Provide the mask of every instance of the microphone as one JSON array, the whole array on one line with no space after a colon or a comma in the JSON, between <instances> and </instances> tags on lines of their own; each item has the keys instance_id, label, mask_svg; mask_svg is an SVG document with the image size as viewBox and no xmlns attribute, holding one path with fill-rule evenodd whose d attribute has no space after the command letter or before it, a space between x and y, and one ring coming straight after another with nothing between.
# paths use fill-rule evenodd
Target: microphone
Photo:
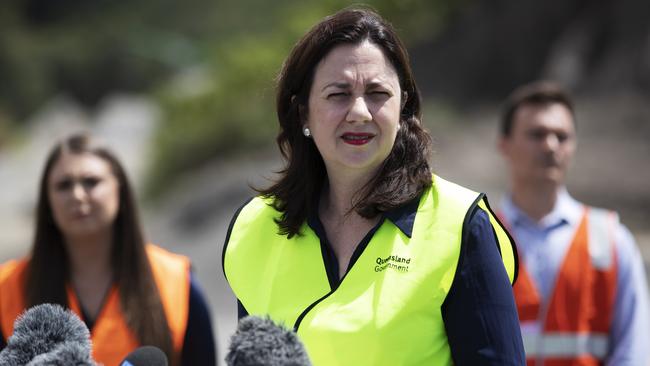
<instances>
[{"instance_id":1,"label":"microphone","mask_svg":"<svg viewBox=\"0 0 650 366\"><path fill-rule=\"evenodd\" d=\"M236 333L232 336L230 346L225 359L227 366L312 366L307 354L303 345L294 332L274 323L270 318L262 318L254 316L247 316L239 321Z\"/></svg>"},{"instance_id":2,"label":"microphone","mask_svg":"<svg viewBox=\"0 0 650 366\"><path fill-rule=\"evenodd\" d=\"M138 348L133 351L121 362L119 366L168 366L168 360L164 352L160 349L154 346L143 346Z\"/></svg>"},{"instance_id":3,"label":"microphone","mask_svg":"<svg viewBox=\"0 0 650 366\"><path fill-rule=\"evenodd\" d=\"M58 305L48 304L41 304L27 310L17 318L14 324L14 331L7 341L7 346L0 353L0 365L7 366L62 366L66 365L87 366L97 366L91 357L91 347L89 330L78 316Z\"/></svg>"},{"instance_id":4,"label":"microphone","mask_svg":"<svg viewBox=\"0 0 650 366\"><path fill-rule=\"evenodd\" d=\"M83 366L96 365L89 355L86 360L84 356L81 360L79 356L88 352L83 345L76 343L66 343L54 349L50 352L38 355L31 360L26 366L64 366L68 365Z\"/></svg>"}]
</instances>

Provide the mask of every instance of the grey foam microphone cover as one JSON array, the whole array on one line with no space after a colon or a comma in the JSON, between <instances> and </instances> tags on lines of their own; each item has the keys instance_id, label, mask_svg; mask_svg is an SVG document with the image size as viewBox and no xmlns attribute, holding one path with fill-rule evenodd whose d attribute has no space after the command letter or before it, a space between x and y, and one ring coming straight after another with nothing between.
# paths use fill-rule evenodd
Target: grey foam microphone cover
<instances>
[{"instance_id":1,"label":"grey foam microphone cover","mask_svg":"<svg viewBox=\"0 0 650 366\"><path fill-rule=\"evenodd\" d=\"M17 318L14 324L14 331L7 341L7 345L0 355L0 365L7 366L45 366L69 365L82 366L96 366L91 356L91 350L90 335L87 327L73 312L67 311L58 305L42 304L30 308Z\"/></svg>"},{"instance_id":2,"label":"grey foam microphone cover","mask_svg":"<svg viewBox=\"0 0 650 366\"><path fill-rule=\"evenodd\" d=\"M32 359L26 366L68 366L72 365L76 366L95 365L93 361L89 357L88 351L85 345L74 342L66 342L56 347L50 352L41 354ZM80 355L84 355L81 358Z\"/></svg>"},{"instance_id":3,"label":"grey foam microphone cover","mask_svg":"<svg viewBox=\"0 0 650 366\"><path fill-rule=\"evenodd\" d=\"M276 324L271 319L249 316L240 320L236 333L231 338L230 346L225 360L228 366L312 366L307 354L303 345L294 332Z\"/></svg>"}]
</instances>

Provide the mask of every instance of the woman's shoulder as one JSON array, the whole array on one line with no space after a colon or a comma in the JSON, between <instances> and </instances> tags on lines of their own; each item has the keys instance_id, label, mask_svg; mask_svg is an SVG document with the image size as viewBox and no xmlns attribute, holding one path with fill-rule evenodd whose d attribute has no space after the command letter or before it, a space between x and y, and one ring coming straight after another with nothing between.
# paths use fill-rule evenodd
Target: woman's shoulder
<instances>
[{"instance_id":1,"label":"woman's shoulder","mask_svg":"<svg viewBox=\"0 0 650 366\"><path fill-rule=\"evenodd\" d=\"M280 213L276 208L276 201L274 197L268 196L253 196L245 200L235 211L231 220L231 227L239 218L243 217L247 220L255 220L260 217L265 216L277 217Z\"/></svg>"},{"instance_id":2,"label":"woman's shoulder","mask_svg":"<svg viewBox=\"0 0 650 366\"><path fill-rule=\"evenodd\" d=\"M0 334L5 342L13 331L13 325L15 318L25 310L24 294L25 274L28 262L28 258L16 259L0 264Z\"/></svg>"},{"instance_id":3,"label":"woman's shoulder","mask_svg":"<svg viewBox=\"0 0 650 366\"><path fill-rule=\"evenodd\" d=\"M13 259L0 264L0 283L4 284L14 278L21 277L25 270L28 262L27 258L23 258L19 259Z\"/></svg>"},{"instance_id":4,"label":"woman's shoulder","mask_svg":"<svg viewBox=\"0 0 650 366\"><path fill-rule=\"evenodd\" d=\"M186 256L179 254L173 252L154 244L149 243L146 246L147 255L153 263L165 266L178 266L185 267L189 268L190 264L190 259Z\"/></svg>"},{"instance_id":5,"label":"woman's shoulder","mask_svg":"<svg viewBox=\"0 0 650 366\"><path fill-rule=\"evenodd\" d=\"M433 175L432 180L432 187L441 193L450 194L457 196L472 197L475 199L479 194L479 193L459 184L452 182L441 177L437 175Z\"/></svg>"},{"instance_id":6,"label":"woman's shoulder","mask_svg":"<svg viewBox=\"0 0 650 366\"><path fill-rule=\"evenodd\" d=\"M254 196L249 198L242 204L241 208L252 209L262 211L267 210L271 210L275 211L276 198L272 196Z\"/></svg>"},{"instance_id":7,"label":"woman's shoulder","mask_svg":"<svg viewBox=\"0 0 650 366\"><path fill-rule=\"evenodd\" d=\"M425 192L425 196L432 201L438 201L434 204L438 207L444 207L457 211L464 216L466 212L471 212L472 210L485 195L477 192L463 186L447 180L435 175L433 175L431 188Z\"/></svg>"}]
</instances>

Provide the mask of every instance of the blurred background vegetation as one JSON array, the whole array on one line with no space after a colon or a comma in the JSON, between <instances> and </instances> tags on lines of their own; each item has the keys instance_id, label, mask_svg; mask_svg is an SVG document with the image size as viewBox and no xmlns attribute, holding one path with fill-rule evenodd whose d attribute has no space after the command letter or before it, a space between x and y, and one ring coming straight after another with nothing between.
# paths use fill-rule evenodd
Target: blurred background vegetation
<instances>
[{"instance_id":1,"label":"blurred background vegetation","mask_svg":"<svg viewBox=\"0 0 650 366\"><path fill-rule=\"evenodd\" d=\"M318 19L350 4L339 0L317 1L200 1L138 0L127 2L100 0L26 0L0 2L0 141L9 139L19 131L31 114L55 95L64 94L91 110L106 96L117 90L153 95L163 108L163 122L158 128L147 192L155 196L172 183L174 177L217 156L225 157L246 150L267 148L273 141L276 129L273 101L275 76L292 45ZM406 40L411 42L428 40L439 31L452 13L462 6L463 1L379 0L370 3L383 14L389 14ZM163 180L170 184L155 184Z\"/></svg>"},{"instance_id":2,"label":"blurred background vegetation","mask_svg":"<svg viewBox=\"0 0 650 366\"><path fill-rule=\"evenodd\" d=\"M38 177L44 157L55 139L81 129L88 129L114 147L136 184L140 199L146 194L143 216L149 239L189 258L209 298L218 331L217 339L222 355L236 326L236 302L224 280L220 264L221 245L233 213L251 192L246 183L265 185L264 177L281 163L274 144L277 125L274 107L275 77L292 45L319 19L352 3L339 0L130 0L0 0L0 261L21 256L29 249ZM617 210L634 233L650 274L650 102L650 0L367 0L368 4L392 22L409 49L416 78L423 95L424 121L435 139L434 169L443 176L474 189L486 191L494 204L508 183L505 167L494 147L500 102L516 85L540 78L556 79L566 85L576 96L580 144L567 186L577 199Z\"/></svg>"},{"instance_id":3,"label":"blurred background vegetation","mask_svg":"<svg viewBox=\"0 0 650 366\"><path fill-rule=\"evenodd\" d=\"M274 104L274 78L293 43L320 18L352 3L339 0L266 1L138 0L123 2L104 0L7 0L0 2L0 148L20 134L31 114L56 95L67 95L91 111L110 93L127 91L152 96L162 108L162 120L157 128L146 193L153 198L173 184L175 177L217 157L226 158L245 151L269 149L276 131ZM501 100L516 84L545 76L561 80L576 92L592 93L619 88L632 89L646 95L650 89L650 3L646 0L569 0L555 3L531 0L375 0L366 2L392 21L411 50L416 77L432 109L462 109L481 103Z\"/></svg>"}]
</instances>

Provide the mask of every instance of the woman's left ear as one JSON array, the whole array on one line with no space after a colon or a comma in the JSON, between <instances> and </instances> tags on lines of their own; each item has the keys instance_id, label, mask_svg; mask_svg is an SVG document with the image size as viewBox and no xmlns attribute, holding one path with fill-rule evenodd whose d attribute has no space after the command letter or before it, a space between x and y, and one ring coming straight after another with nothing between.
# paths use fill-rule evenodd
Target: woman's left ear
<instances>
[{"instance_id":1,"label":"woman's left ear","mask_svg":"<svg viewBox=\"0 0 650 366\"><path fill-rule=\"evenodd\" d=\"M403 109L404 108L406 103L408 99L408 92L404 91L402 93L401 105L401 109Z\"/></svg>"}]
</instances>

